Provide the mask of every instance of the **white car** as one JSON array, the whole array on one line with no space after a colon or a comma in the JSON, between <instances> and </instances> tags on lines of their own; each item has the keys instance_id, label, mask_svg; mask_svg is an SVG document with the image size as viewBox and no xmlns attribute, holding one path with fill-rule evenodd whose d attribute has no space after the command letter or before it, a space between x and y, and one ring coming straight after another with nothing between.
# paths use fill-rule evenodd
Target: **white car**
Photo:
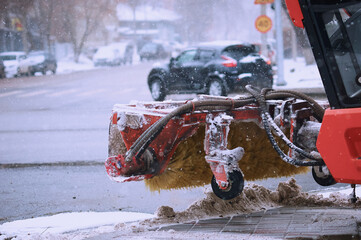
<instances>
[{"instance_id":1,"label":"white car","mask_svg":"<svg viewBox=\"0 0 361 240\"><path fill-rule=\"evenodd\" d=\"M21 51L14 51L12 52L4 52L0 53L0 59L2 59L5 67L5 71L6 75L8 78L17 76L18 69L20 61L26 58L26 53Z\"/></svg>"},{"instance_id":2,"label":"white car","mask_svg":"<svg viewBox=\"0 0 361 240\"><path fill-rule=\"evenodd\" d=\"M93 57L93 62L95 66L107 65L110 66L115 66L128 63L132 63L133 50L133 46L131 44L124 42L120 42L122 43L114 43L110 45L101 47L97 50Z\"/></svg>"}]
</instances>

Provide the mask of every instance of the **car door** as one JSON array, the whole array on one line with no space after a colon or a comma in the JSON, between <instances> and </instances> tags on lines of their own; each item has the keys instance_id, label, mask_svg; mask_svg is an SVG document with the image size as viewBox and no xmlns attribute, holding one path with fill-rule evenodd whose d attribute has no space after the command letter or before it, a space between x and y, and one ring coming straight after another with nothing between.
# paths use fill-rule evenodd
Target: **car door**
<instances>
[{"instance_id":1,"label":"car door","mask_svg":"<svg viewBox=\"0 0 361 240\"><path fill-rule=\"evenodd\" d=\"M208 69L207 64L214 59L215 55L215 50L209 49L199 49L195 58L192 71L189 73L192 75L188 76L192 79L192 88L195 89L202 89L204 86L208 73Z\"/></svg>"},{"instance_id":2,"label":"car door","mask_svg":"<svg viewBox=\"0 0 361 240\"><path fill-rule=\"evenodd\" d=\"M187 90L191 89L192 85L191 86L193 71L194 73L194 68L197 61L196 62L197 49L191 49L183 52L176 58L172 61L171 62L169 72L170 70L169 88L173 90Z\"/></svg>"},{"instance_id":3,"label":"car door","mask_svg":"<svg viewBox=\"0 0 361 240\"><path fill-rule=\"evenodd\" d=\"M28 72L29 65L30 65L28 56L23 56L25 57L19 58L18 71L19 74L24 74Z\"/></svg>"}]
</instances>

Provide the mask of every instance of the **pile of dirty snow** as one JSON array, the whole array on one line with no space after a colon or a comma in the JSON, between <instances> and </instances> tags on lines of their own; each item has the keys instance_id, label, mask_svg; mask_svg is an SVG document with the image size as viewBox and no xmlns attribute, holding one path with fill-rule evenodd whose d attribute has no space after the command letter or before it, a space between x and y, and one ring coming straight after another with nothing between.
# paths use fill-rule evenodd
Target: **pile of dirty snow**
<instances>
[{"instance_id":1,"label":"pile of dirty snow","mask_svg":"<svg viewBox=\"0 0 361 240\"><path fill-rule=\"evenodd\" d=\"M180 212L175 212L171 207L165 206L161 206L156 212L156 218L144 220L141 224L146 225L153 226L161 224L180 223L189 221L214 217L221 217L255 212L277 207L285 206L306 207L354 207L361 208L361 202L359 198L357 204L351 204L347 195L338 193L330 194L329 197L325 197L321 194L313 194L302 192L301 187L297 184L295 179L291 178L289 181L279 183L278 187L274 192L262 186L255 184L251 184L245 187L241 195L231 200L226 201L220 199L212 192L208 192L204 198L195 202L185 210Z\"/></svg>"}]
</instances>

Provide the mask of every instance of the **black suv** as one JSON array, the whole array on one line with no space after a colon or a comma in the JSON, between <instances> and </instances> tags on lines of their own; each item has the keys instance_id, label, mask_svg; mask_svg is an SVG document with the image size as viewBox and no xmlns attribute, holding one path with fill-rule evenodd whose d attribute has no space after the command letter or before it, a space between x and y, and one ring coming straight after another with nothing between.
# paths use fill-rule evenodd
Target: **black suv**
<instances>
[{"instance_id":1,"label":"black suv","mask_svg":"<svg viewBox=\"0 0 361 240\"><path fill-rule=\"evenodd\" d=\"M149 42L142 47L139 53L141 61L145 60L144 59L148 60L155 59L160 59L165 58L169 56L164 47L162 44L158 43Z\"/></svg>"},{"instance_id":2,"label":"black suv","mask_svg":"<svg viewBox=\"0 0 361 240\"><path fill-rule=\"evenodd\" d=\"M152 69L148 76L148 83L153 99L157 101L162 101L167 94L182 93L203 93L211 95L226 96L228 93L243 89L245 85L250 84L262 88L264 87L271 88L273 84L273 76L271 66L258 54L254 45L250 44L228 44L225 42L217 43L205 43L195 47L187 49L181 53L175 58L171 58L170 63L163 66L160 66Z\"/></svg>"}]
</instances>

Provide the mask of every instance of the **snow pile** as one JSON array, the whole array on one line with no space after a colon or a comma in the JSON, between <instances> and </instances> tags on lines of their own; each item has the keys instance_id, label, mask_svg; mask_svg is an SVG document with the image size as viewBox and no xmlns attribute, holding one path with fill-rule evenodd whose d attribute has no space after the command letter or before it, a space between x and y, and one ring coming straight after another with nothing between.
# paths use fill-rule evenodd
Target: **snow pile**
<instances>
[{"instance_id":1,"label":"snow pile","mask_svg":"<svg viewBox=\"0 0 361 240\"><path fill-rule=\"evenodd\" d=\"M233 200L225 201L215 196L212 192L208 192L204 198L194 203L184 211L180 212L174 212L170 207L164 206L160 207L156 212L157 218L147 220L143 222L151 225L156 224L161 224L185 222L193 220L209 218L210 217L220 217L239 214L248 213L271 208L279 206L273 202L273 200L269 190L261 186L253 184L252 185L245 187L241 195Z\"/></svg>"},{"instance_id":2,"label":"snow pile","mask_svg":"<svg viewBox=\"0 0 361 240\"><path fill-rule=\"evenodd\" d=\"M292 178L286 182L281 182L276 190L272 191L262 186L256 184L252 184L245 187L241 195L231 200L227 201L222 200L215 196L213 192L207 192L205 198L194 203L184 211L180 212L176 212L171 208L167 206L162 206L156 211L157 218L148 219L141 223L152 226L154 225L163 224L178 223L213 217L221 217L260 211L276 207L285 206L301 206L320 207L324 206L341 207L355 207L354 204L349 203L347 195L338 193L331 194L326 198L319 194L312 194L303 192L300 186L296 184L296 180ZM360 198L356 206L360 209L361 205Z\"/></svg>"},{"instance_id":3,"label":"snow pile","mask_svg":"<svg viewBox=\"0 0 361 240\"><path fill-rule=\"evenodd\" d=\"M85 56L81 55L78 63L75 63L73 60L74 57L71 55L68 56L58 61L57 66L57 73L64 74L79 71L84 71L94 69L93 62Z\"/></svg>"}]
</instances>

